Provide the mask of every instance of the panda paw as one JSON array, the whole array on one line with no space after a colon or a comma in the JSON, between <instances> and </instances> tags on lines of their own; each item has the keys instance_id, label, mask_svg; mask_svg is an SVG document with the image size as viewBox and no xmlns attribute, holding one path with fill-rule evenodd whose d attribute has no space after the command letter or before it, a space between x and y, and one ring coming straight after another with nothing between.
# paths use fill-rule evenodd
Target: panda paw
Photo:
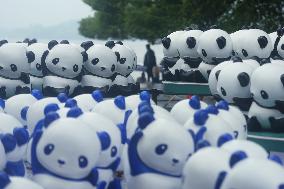
<instances>
[{"instance_id":1,"label":"panda paw","mask_svg":"<svg viewBox=\"0 0 284 189\"><path fill-rule=\"evenodd\" d=\"M249 117L247 125L248 129L248 131L250 131L255 132L260 131L262 130L261 126L259 122L255 116L254 116L250 118Z\"/></svg>"},{"instance_id":2,"label":"panda paw","mask_svg":"<svg viewBox=\"0 0 284 189\"><path fill-rule=\"evenodd\" d=\"M7 98L6 93L6 87L4 86L3 85L0 89L0 98L5 99Z\"/></svg>"},{"instance_id":3,"label":"panda paw","mask_svg":"<svg viewBox=\"0 0 284 189\"><path fill-rule=\"evenodd\" d=\"M269 119L271 126L271 130L274 132L284 132L284 118L276 119L274 117L270 117Z\"/></svg>"},{"instance_id":4,"label":"panda paw","mask_svg":"<svg viewBox=\"0 0 284 189\"><path fill-rule=\"evenodd\" d=\"M69 88L71 87L67 88L68 87L62 88L56 88L49 86L47 86L43 88L43 92L44 96L52 97L56 97L58 94L62 93L69 94Z\"/></svg>"}]
</instances>

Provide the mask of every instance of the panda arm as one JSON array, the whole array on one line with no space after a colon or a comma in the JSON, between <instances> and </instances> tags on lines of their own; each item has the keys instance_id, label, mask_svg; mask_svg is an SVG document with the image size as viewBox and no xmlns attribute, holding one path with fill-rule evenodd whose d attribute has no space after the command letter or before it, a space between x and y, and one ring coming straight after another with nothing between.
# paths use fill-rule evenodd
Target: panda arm
<instances>
[{"instance_id":1,"label":"panda arm","mask_svg":"<svg viewBox=\"0 0 284 189\"><path fill-rule=\"evenodd\" d=\"M284 101L281 101L277 100L278 101L275 101L277 111L278 109L283 115L284 113Z\"/></svg>"},{"instance_id":2,"label":"panda arm","mask_svg":"<svg viewBox=\"0 0 284 189\"><path fill-rule=\"evenodd\" d=\"M270 117L269 119L271 126L272 131L275 132L284 132L284 126L283 128L284 122L284 116L283 118L279 118L277 119L273 117Z\"/></svg>"},{"instance_id":3,"label":"panda arm","mask_svg":"<svg viewBox=\"0 0 284 189\"><path fill-rule=\"evenodd\" d=\"M36 151L37 146L40 139L43 133L43 131L39 131L39 130L35 132L34 135L32 143L31 154L31 158L32 170L33 174L40 173L40 172L43 168L41 164L39 162L37 158Z\"/></svg>"},{"instance_id":4,"label":"panda arm","mask_svg":"<svg viewBox=\"0 0 284 189\"><path fill-rule=\"evenodd\" d=\"M110 166L110 168L113 172L116 171L121 161L122 160L118 157Z\"/></svg>"},{"instance_id":5,"label":"panda arm","mask_svg":"<svg viewBox=\"0 0 284 189\"><path fill-rule=\"evenodd\" d=\"M87 179L93 186L98 186L96 185L100 183L98 183L99 177L99 173L97 169L95 168L93 168L93 169L89 175Z\"/></svg>"},{"instance_id":6,"label":"panda arm","mask_svg":"<svg viewBox=\"0 0 284 189\"><path fill-rule=\"evenodd\" d=\"M261 130L261 126L259 122L255 116L252 116L252 117L248 119L247 124L248 131L259 131Z\"/></svg>"},{"instance_id":7,"label":"panda arm","mask_svg":"<svg viewBox=\"0 0 284 189\"><path fill-rule=\"evenodd\" d=\"M26 84L29 84L30 83L30 79L29 75L25 73L21 73L20 80Z\"/></svg>"}]
</instances>

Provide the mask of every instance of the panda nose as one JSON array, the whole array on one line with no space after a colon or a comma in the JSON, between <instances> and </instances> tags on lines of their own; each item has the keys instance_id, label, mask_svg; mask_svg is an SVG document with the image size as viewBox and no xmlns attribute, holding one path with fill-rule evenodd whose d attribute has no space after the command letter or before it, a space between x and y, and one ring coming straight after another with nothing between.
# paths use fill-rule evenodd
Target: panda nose
<instances>
[{"instance_id":1,"label":"panda nose","mask_svg":"<svg viewBox=\"0 0 284 189\"><path fill-rule=\"evenodd\" d=\"M58 162L60 165L64 165L65 163L65 161L64 161L60 159L59 158Z\"/></svg>"},{"instance_id":2,"label":"panda nose","mask_svg":"<svg viewBox=\"0 0 284 189\"><path fill-rule=\"evenodd\" d=\"M2 68L4 67L0 66L0 70L4 69Z\"/></svg>"},{"instance_id":3,"label":"panda nose","mask_svg":"<svg viewBox=\"0 0 284 189\"><path fill-rule=\"evenodd\" d=\"M131 69L130 65L129 67L128 65L128 69Z\"/></svg>"},{"instance_id":4,"label":"panda nose","mask_svg":"<svg viewBox=\"0 0 284 189\"><path fill-rule=\"evenodd\" d=\"M172 161L174 164L179 163L179 160L174 158L173 160L172 158Z\"/></svg>"},{"instance_id":5,"label":"panda nose","mask_svg":"<svg viewBox=\"0 0 284 189\"><path fill-rule=\"evenodd\" d=\"M65 71L67 69L64 67L62 67L62 71Z\"/></svg>"},{"instance_id":6,"label":"panda nose","mask_svg":"<svg viewBox=\"0 0 284 189\"><path fill-rule=\"evenodd\" d=\"M105 67L101 67L101 71L103 71L107 69Z\"/></svg>"}]
</instances>

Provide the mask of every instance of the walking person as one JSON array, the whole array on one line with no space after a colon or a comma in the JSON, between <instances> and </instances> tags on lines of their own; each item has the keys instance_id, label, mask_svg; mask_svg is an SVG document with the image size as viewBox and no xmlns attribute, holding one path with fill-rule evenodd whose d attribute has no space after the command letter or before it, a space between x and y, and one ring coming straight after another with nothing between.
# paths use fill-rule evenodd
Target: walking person
<instances>
[{"instance_id":1,"label":"walking person","mask_svg":"<svg viewBox=\"0 0 284 189\"><path fill-rule=\"evenodd\" d=\"M150 82L150 78L153 82L153 67L157 66L156 65L156 59L154 51L150 48L150 44L147 44L146 47L147 51L144 58L144 65L146 68L148 82Z\"/></svg>"}]
</instances>

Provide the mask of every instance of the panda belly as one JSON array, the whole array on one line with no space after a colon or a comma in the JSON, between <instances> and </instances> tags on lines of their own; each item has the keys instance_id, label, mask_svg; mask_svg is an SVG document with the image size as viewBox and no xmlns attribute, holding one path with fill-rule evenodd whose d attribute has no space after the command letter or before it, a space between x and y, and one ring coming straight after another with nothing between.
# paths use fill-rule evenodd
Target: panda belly
<instances>
[{"instance_id":1,"label":"panda belly","mask_svg":"<svg viewBox=\"0 0 284 189\"><path fill-rule=\"evenodd\" d=\"M206 64L208 63L202 62L201 62L198 68L198 69L205 79L208 80L209 76L209 75L211 71L216 65Z\"/></svg>"},{"instance_id":2,"label":"panda belly","mask_svg":"<svg viewBox=\"0 0 284 189\"><path fill-rule=\"evenodd\" d=\"M128 86L128 81L127 77L121 75L117 75L114 81L113 80L113 85L126 86Z\"/></svg>"},{"instance_id":3,"label":"panda belly","mask_svg":"<svg viewBox=\"0 0 284 189\"><path fill-rule=\"evenodd\" d=\"M4 78L0 78L0 87L2 91L3 89L6 93L6 96L7 98L12 96L15 95L16 91L16 88L20 86L21 87L26 87L30 88L30 84L26 84L20 80L13 80ZM5 90L4 88L5 86Z\"/></svg>"},{"instance_id":4,"label":"panda belly","mask_svg":"<svg viewBox=\"0 0 284 189\"><path fill-rule=\"evenodd\" d=\"M128 84L136 84L136 83L132 76L130 74L127 78L128 82Z\"/></svg>"},{"instance_id":5,"label":"panda belly","mask_svg":"<svg viewBox=\"0 0 284 189\"><path fill-rule=\"evenodd\" d=\"M269 119L271 117L277 118L281 118L284 117L282 113L279 111L275 109L270 109L262 107L261 107L254 102L253 102L250 108L248 113L248 117L250 118L254 116L255 116L262 127L262 128L266 129L270 129L271 127L271 125Z\"/></svg>"},{"instance_id":6,"label":"panda belly","mask_svg":"<svg viewBox=\"0 0 284 189\"><path fill-rule=\"evenodd\" d=\"M30 76L31 86L32 89L36 89L42 91L43 81L43 77L40 77Z\"/></svg>"},{"instance_id":7,"label":"panda belly","mask_svg":"<svg viewBox=\"0 0 284 189\"><path fill-rule=\"evenodd\" d=\"M61 179L50 175L44 174L37 174L33 176L33 180L46 189L96 189L96 187L92 185L89 182L85 181L74 181Z\"/></svg>"},{"instance_id":8,"label":"panda belly","mask_svg":"<svg viewBox=\"0 0 284 189\"><path fill-rule=\"evenodd\" d=\"M92 75L84 75L82 78L81 82L81 86L83 87L88 86L97 87L99 88L107 86L111 86L112 82L111 79L105 78L100 77Z\"/></svg>"},{"instance_id":9,"label":"panda belly","mask_svg":"<svg viewBox=\"0 0 284 189\"><path fill-rule=\"evenodd\" d=\"M43 87L47 87L47 86L55 88L63 88L70 87L69 92L69 94L71 94L73 93L75 88L79 85L79 82L76 80L65 78L54 76L45 76L44 79L43 83Z\"/></svg>"},{"instance_id":10,"label":"panda belly","mask_svg":"<svg viewBox=\"0 0 284 189\"><path fill-rule=\"evenodd\" d=\"M132 177L129 179L127 185L129 189L180 189L181 187L181 179L167 176L150 173L146 173L138 176Z\"/></svg>"},{"instance_id":11,"label":"panda belly","mask_svg":"<svg viewBox=\"0 0 284 189\"><path fill-rule=\"evenodd\" d=\"M105 188L107 188L109 184L109 182L113 180L113 171L110 169L99 169L98 167L99 178L98 183L105 182L106 184Z\"/></svg>"}]
</instances>

